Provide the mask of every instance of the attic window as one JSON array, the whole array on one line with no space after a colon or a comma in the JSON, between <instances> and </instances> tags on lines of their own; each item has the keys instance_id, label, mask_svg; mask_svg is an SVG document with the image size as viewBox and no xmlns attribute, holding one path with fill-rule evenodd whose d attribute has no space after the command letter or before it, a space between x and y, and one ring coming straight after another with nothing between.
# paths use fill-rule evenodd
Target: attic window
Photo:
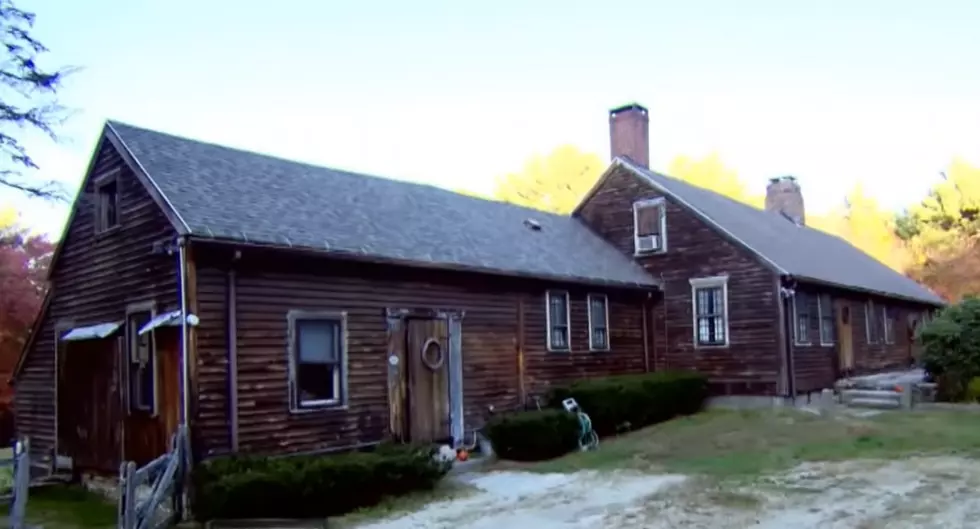
<instances>
[{"instance_id":1,"label":"attic window","mask_svg":"<svg viewBox=\"0 0 980 529\"><path fill-rule=\"evenodd\" d=\"M98 233L104 232L119 225L119 194L117 174L113 173L96 180L95 207L95 231Z\"/></svg>"},{"instance_id":2,"label":"attic window","mask_svg":"<svg viewBox=\"0 0 980 529\"><path fill-rule=\"evenodd\" d=\"M529 229L533 231L540 231L542 228L539 222L531 218L526 218L523 223Z\"/></svg>"},{"instance_id":3,"label":"attic window","mask_svg":"<svg viewBox=\"0 0 980 529\"><path fill-rule=\"evenodd\" d=\"M636 255L641 255L666 252L667 247L666 242L666 217L665 200L660 198L638 201L633 204L634 230L634 250Z\"/></svg>"}]
</instances>

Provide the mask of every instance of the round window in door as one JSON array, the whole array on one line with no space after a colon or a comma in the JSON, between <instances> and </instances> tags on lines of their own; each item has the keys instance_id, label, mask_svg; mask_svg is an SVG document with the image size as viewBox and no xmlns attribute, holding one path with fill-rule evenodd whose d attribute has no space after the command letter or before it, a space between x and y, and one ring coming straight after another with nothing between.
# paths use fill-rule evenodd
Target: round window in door
<instances>
[{"instance_id":1,"label":"round window in door","mask_svg":"<svg viewBox=\"0 0 980 529\"><path fill-rule=\"evenodd\" d=\"M429 338L423 345L420 352L422 363L431 370L435 371L439 369L444 365L445 359L443 349L440 343L434 338Z\"/></svg>"}]
</instances>

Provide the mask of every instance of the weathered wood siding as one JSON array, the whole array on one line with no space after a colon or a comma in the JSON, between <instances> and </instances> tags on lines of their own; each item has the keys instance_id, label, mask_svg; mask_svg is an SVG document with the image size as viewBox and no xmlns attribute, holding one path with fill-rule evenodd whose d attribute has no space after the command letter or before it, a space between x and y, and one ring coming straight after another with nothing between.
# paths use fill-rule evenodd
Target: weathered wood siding
<instances>
[{"instance_id":1,"label":"weathered wood siding","mask_svg":"<svg viewBox=\"0 0 980 529\"><path fill-rule=\"evenodd\" d=\"M861 374L877 372L884 370L906 368L911 363L915 348L910 321L910 317L919 322L922 316L931 307L910 302L861 294L855 292L815 285L800 285L796 290L808 294L810 345L797 344L794 336L792 342L797 392L813 391L831 387L840 375L839 368L839 337L830 345L820 345L817 295L824 294L831 296L833 306L842 301L849 307L851 318L851 338L853 346L854 374ZM867 319L865 309L868 300L873 300L877 313L887 306L894 320L894 343L885 343L883 330L879 331L878 343L868 343L866 328Z\"/></svg>"},{"instance_id":2,"label":"weathered wood siding","mask_svg":"<svg viewBox=\"0 0 980 529\"><path fill-rule=\"evenodd\" d=\"M527 390L544 388L554 380L643 371L643 348L640 320L643 295L607 291L610 301L611 352L587 353L585 292L603 292L599 289L580 289L542 282L460 273L343 262L315 257L243 249L236 270L235 292L239 451L277 453L341 448L385 439L389 429L386 309L419 308L465 310L462 327L463 383L465 426L469 430L483 423L488 405L500 411L521 406L518 347L524 343ZM347 408L292 414L288 404L287 312L294 309L347 312L348 377L349 399ZM209 250L196 243L201 323L198 328L200 404L198 422L202 456L224 453L230 447L229 417L220 410L227 406L228 374L226 301L231 254L227 248L213 247ZM547 353L545 348L544 293L548 288L567 288L572 294L572 353ZM523 339L518 328L522 318L527 330Z\"/></svg>"},{"instance_id":3,"label":"weathered wood siding","mask_svg":"<svg viewBox=\"0 0 980 529\"><path fill-rule=\"evenodd\" d=\"M174 233L168 221L139 181L129 170L113 147L106 141L96 156L91 175L97 176L119 169L119 226L108 232L96 235L94 227L95 187L88 174L62 242L60 254L54 265L52 280L53 295L16 382L15 418L19 434L31 436L32 448L41 453L51 449L55 442L56 364L55 341L55 324L71 320L77 326L123 320L128 303L154 300L160 310L175 308L177 295L176 258L150 254L154 241L173 237Z\"/></svg>"},{"instance_id":4,"label":"weathered wood siding","mask_svg":"<svg viewBox=\"0 0 980 529\"><path fill-rule=\"evenodd\" d=\"M714 392L722 394L758 394L772 395L783 392L781 371L783 367L779 311L780 300L776 286L776 275L752 255L670 198L666 197L667 253L638 258L639 262L655 277L664 282L664 301L654 309L654 333L657 338L656 369L677 368L696 369L710 376ZM618 169L583 206L579 214L592 228L627 255L634 255L633 222L633 203L639 200L657 198L664 195L625 169ZM691 278L728 275L728 304L730 343L728 347L698 348L694 346L694 332Z\"/></svg>"}]
</instances>

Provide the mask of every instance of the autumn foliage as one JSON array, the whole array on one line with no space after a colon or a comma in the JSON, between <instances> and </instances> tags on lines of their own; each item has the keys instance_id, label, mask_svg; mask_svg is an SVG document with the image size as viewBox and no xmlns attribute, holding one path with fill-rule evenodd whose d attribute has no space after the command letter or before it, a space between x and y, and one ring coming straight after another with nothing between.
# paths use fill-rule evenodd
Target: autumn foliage
<instances>
[{"instance_id":1,"label":"autumn foliage","mask_svg":"<svg viewBox=\"0 0 980 529\"><path fill-rule=\"evenodd\" d=\"M51 258L53 247L46 237L32 234L17 225L9 225L0 228L0 374L5 382L10 376L40 308L45 292L45 274ZM6 391L1 395L4 403L10 399Z\"/></svg>"}]
</instances>

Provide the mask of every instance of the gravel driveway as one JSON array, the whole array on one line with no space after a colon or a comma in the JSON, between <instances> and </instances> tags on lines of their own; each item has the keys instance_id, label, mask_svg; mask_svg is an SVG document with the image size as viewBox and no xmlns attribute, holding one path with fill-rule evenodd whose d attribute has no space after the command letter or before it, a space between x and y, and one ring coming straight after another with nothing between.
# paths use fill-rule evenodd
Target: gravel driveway
<instances>
[{"instance_id":1,"label":"gravel driveway","mask_svg":"<svg viewBox=\"0 0 980 529\"><path fill-rule=\"evenodd\" d=\"M975 527L980 519L980 498L974 493L980 486L980 461L945 456L892 461L855 461L802 465L784 473L745 480L716 482L705 478L625 472L580 472L568 474L539 474L520 472L473 473L457 477L474 488L474 493L463 498L433 503L419 511L363 526L370 529L445 528L470 529L525 527L532 529L597 528L725 528L798 529L958 528Z\"/></svg>"}]
</instances>

